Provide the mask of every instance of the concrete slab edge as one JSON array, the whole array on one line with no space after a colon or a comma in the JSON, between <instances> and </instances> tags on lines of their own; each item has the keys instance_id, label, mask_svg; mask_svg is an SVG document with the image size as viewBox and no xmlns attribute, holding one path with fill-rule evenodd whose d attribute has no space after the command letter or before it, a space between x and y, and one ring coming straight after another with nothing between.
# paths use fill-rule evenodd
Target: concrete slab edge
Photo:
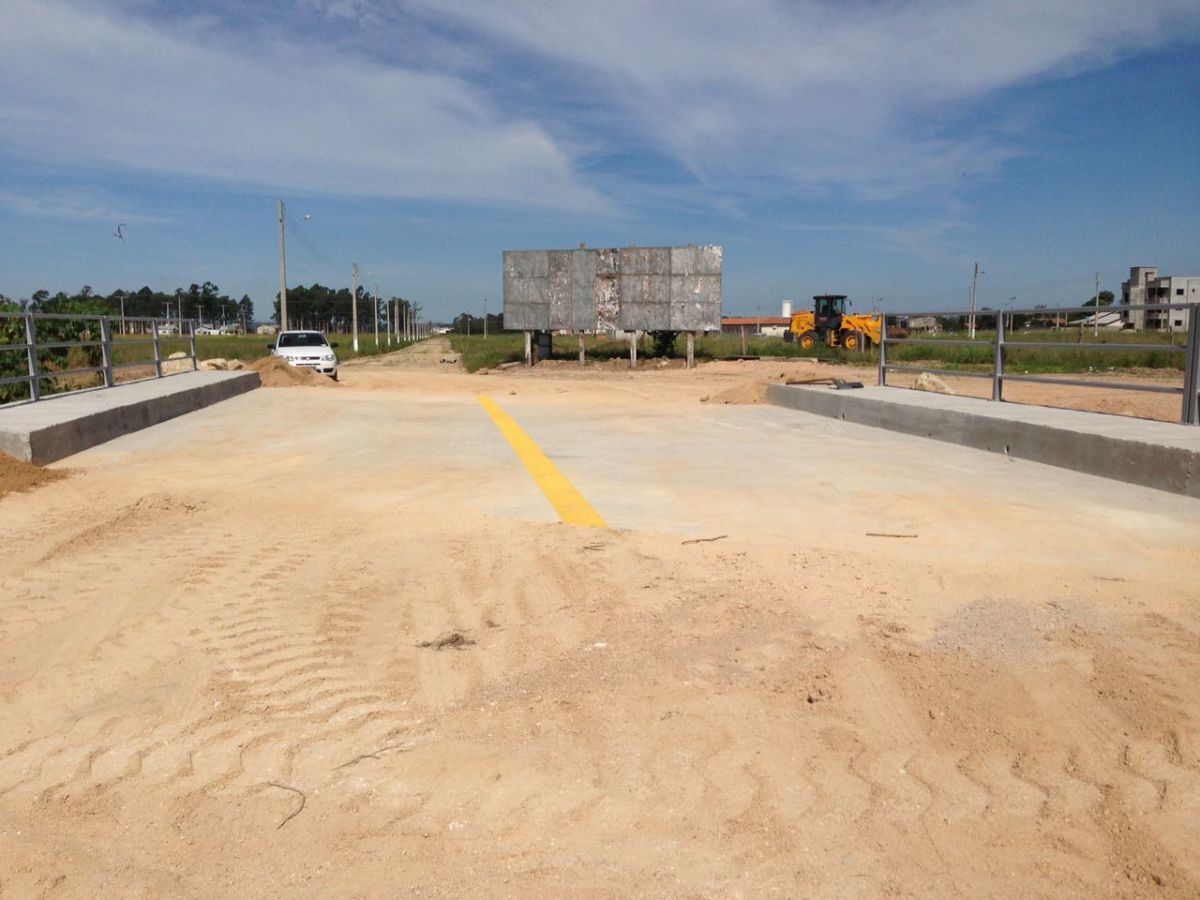
<instances>
[{"instance_id":1,"label":"concrete slab edge","mask_svg":"<svg viewBox=\"0 0 1200 900\"><path fill-rule=\"evenodd\" d=\"M899 404L828 389L773 384L768 386L768 403L860 424L966 446L1200 499L1200 453L1126 438L1112 437L958 411Z\"/></svg>"},{"instance_id":2,"label":"concrete slab edge","mask_svg":"<svg viewBox=\"0 0 1200 900\"><path fill-rule=\"evenodd\" d=\"M258 373L250 372L164 395L104 409L93 414L32 431L25 435L9 433L0 436L7 439L0 448L11 455L39 465L48 464L121 436L203 408L260 387L261 383ZM16 452L7 447L14 443Z\"/></svg>"},{"instance_id":3,"label":"concrete slab edge","mask_svg":"<svg viewBox=\"0 0 1200 900\"><path fill-rule=\"evenodd\" d=\"M32 456L29 439L30 435L26 432L20 431L6 431L0 430L0 452L22 461L30 461Z\"/></svg>"}]
</instances>

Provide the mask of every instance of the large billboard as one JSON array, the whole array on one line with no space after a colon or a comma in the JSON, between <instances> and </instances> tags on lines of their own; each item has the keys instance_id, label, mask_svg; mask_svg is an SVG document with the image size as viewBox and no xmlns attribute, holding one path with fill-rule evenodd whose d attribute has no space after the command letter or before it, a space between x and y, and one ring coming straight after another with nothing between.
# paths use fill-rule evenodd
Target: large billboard
<instances>
[{"instance_id":1,"label":"large billboard","mask_svg":"<svg viewBox=\"0 0 1200 900\"><path fill-rule=\"evenodd\" d=\"M507 329L542 331L672 330L677 331L720 331L723 253L721 246L690 246L682 247L504 251L504 324Z\"/></svg>"}]
</instances>

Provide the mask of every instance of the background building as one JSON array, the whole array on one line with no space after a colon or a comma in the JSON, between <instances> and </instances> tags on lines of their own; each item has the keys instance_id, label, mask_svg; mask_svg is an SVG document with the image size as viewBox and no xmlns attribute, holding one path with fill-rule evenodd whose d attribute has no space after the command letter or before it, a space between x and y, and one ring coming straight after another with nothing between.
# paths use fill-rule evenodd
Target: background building
<instances>
[{"instance_id":1,"label":"background building","mask_svg":"<svg viewBox=\"0 0 1200 900\"><path fill-rule=\"evenodd\" d=\"M1200 276L1159 276L1157 267L1131 267L1129 280L1122 283L1121 305L1133 305L1167 303L1182 303L1195 304L1200 302ZM1152 311L1136 310L1126 310L1122 313L1124 321L1137 330L1175 331L1188 327L1190 309Z\"/></svg>"},{"instance_id":2,"label":"background building","mask_svg":"<svg viewBox=\"0 0 1200 900\"><path fill-rule=\"evenodd\" d=\"M790 318L771 316L743 316L739 317L723 316L721 320L721 329L723 333L740 333L744 329L748 335L760 334L767 336L782 337L790 325Z\"/></svg>"}]
</instances>

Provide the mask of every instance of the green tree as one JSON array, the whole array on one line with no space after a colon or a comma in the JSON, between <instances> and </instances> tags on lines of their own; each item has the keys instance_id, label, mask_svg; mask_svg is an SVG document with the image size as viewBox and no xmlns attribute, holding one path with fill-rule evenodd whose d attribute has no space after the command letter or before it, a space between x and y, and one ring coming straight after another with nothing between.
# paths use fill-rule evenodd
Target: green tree
<instances>
[{"instance_id":1,"label":"green tree","mask_svg":"<svg viewBox=\"0 0 1200 900\"><path fill-rule=\"evenodd\" d=\"M671 330L658 330L649 332L652 343L653 355L657 357L672 357L674 354L674 346L680 332Z\"/></svg>"},{"instance_id":2,"label":"green tree","mask_svg":"<svg viewBox=\"0 0 1200 900\"><path fill-rule=\"evenodd\" d=\"M26 309L31 312L73 314L84 318L36 320L35 337L38 344L37 358L38 370L43 376L38 383L42 395L57 393L82 385L87 386L98 382L98 376L91 374L76 374L66 378L49 378L44 376L53 373L102 365L102 351L98 344L89 343L98 340L100 334L98 316L110 314L106 300L95 295L89 286L85 286L77 295L70 295L60 291L52 297L44 290L36 291ZM28 374L27 356L22 352L0 352L0 378L17 377ZM20 319L0 319L0 343L25 343L25 324ZM28 384L0 385L0 403L30 398ZM9 302L0 306L2 311L20 311L21 305ZM82 343L86 346L61 346L62 343Z\"/></svg>"},{"instance_id":3,"label":"green tree","mask_svg":"<svg viewBox=\"0 0 1200 900\"><path fill-rule=\"evenodd\" d=\"M237 305L237 316L244 330L248 330L253 320L254 311L252 299L245 293Z\"/></svg>"},{"instance_id":4,"label":"green tree","mask_svg":"<svg viewBox=\"0 0 1200 900\"><path fill-rule=\"evenodd\" d=\"M25 352L7 351L0 353L0 379L4 379L28 375L27 358ZM0 317L0 344L17 344L25 342L24 320L17 318ZM0 403L4 403L28 398L28 388L23 384L0 385ZM21 305L6 298L0 297L0 312L23 312Z\"/></svg>"},{"instance_id":5,"label":"green tree","mask_svg":"<svg viewBox=\"0 0 1200 900\"><path fill-rule=\"evenodd\" d=\"M1099 306L1109 306L1114 302L1115 296L1113 292L1109 290L1104 290L1099 292L1098 298L1099 300ZM1084 307L1092 307L1096 302L1096 297L1090 297L1081 305Z\"/></svg>"},{"instance_id":6,"label":"green tree","mask_svg":"<svg viewBox=\"0 0 1200 900\"><path fill-rule=\"evenodd\" d=\"M334 289L315 283L309 287L301 285L288 288L288 307L289 325L293 328L346 331L350 329L352 299L349 289ZM374 328L374 313L371 306L374 297L360 286L358 292L359 329ZM273 321L280 322L280 303L278 293L273 302Z\"/></svg>"},{"instance_id":7,"label":"green tree","mask_svg":"<svg viewBox=\"0 0 1200 900\"><path fill-rule=\"evenodd\" d=\"M469 322L470 334L483 334L484 317L473 315L465 312L453 319L451 328L454 333L465 333ZM502 314L488 313L487 318L487 331L491 334L499 333L504 330Z\"/></svg>"}]
</instances>

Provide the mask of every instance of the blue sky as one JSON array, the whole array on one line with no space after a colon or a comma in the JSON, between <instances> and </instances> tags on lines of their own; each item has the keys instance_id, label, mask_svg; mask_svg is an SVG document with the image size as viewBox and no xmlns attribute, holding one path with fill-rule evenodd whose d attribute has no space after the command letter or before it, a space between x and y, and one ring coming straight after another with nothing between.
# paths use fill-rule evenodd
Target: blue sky
<instances>
[{"instance_id":1,"label":"blue sky","mask_svg":"<svg viewBox=\"0 0 1200 900\"><path fill-rule=\"evenodd\" d=\"M965 306L974 260L980 260L982 304L1075 303L1090 296L1094 272L1115 292L1131 265L1158 265L1164 273L1200 275L1200 9L1198 0L995 0L609 2L303 0L193 4L132 0L0 0L0 294L21 299L36 291L184 286L208 278L233 297L249 294L264 317L278 288L276 200L288 204L288 283L349 285L351 262L386 294L412 298L436 320L500 303L503 249L717 243L725 246L725 308L728 313L774 312L781 301L833 290L898 311Z\"/></svg>"}]
</instances>

